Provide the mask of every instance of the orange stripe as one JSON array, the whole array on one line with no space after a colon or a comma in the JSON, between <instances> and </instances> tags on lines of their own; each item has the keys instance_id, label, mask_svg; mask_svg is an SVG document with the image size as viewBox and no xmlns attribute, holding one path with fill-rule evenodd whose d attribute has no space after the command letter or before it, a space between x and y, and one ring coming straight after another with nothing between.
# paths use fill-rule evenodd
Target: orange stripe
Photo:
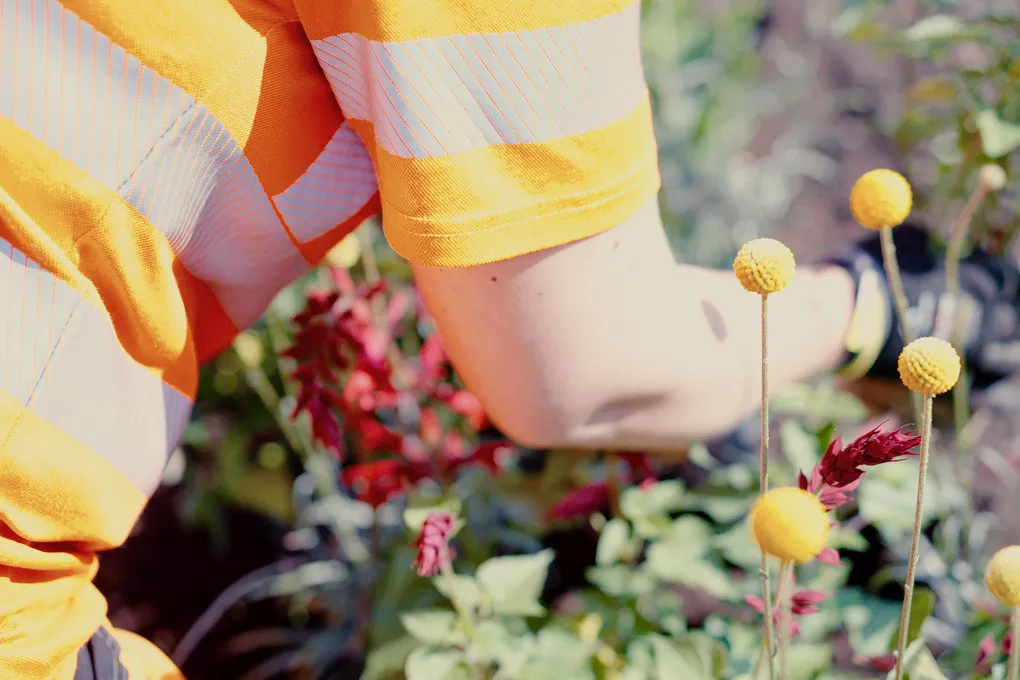
<instances>
[{"instance_id":1,"label":"orange stripe","mask_svg":"<svg viewBox=\"0 0 1020 680\"><path fill-rule=\"evenodd\" d=\"M346 32L357 33L371 40L390 41L430 38L471 33L491 33L532 30L565 25L600 18L635 4L635 0L518 0L510 5L489 0L433 0L425 11L420 0L390 0L367 2L339 2L335 0L296 0L306 33L313 41Z\"/></svg>"},{"instance_id":2,"label":"orange stripe","mask_svg":"<svg viewBox=\"0 0 1020 680\"><path fill-rule=\"evenodd\" d=\"M0 642L5 652L0 657L0 677L33 680L70 679L74 671L74 656L105 616L106 604L91 582L98 564L93 551L122 544L145 504L145 497L102 459L35 414L25 410L9 394L0 392L0 441L0 537Z\"/></svg>"},{"instance_id":3,"label":"orange stripe","mask_svg":"<svg viewBox=\"0 0 1020 680\"><path fill-rule=\"evenodd\" d=\"M228 0L167 0L159 2L95 2L91 0L63 0L63 5L153 70L167 78L206 105L231 133L241 147L245 145L252 128L260 98L260 86L267 50L263 32L293 16L283 11L272 13L256 12L254 2L232 2Z\"/></svg>"},{"instance_id":4,"label":"orange stripe","mask_svg":"<svg viewBox=\"0 0 1020 680\"><path fill-rule=\"evenodd\" d=\"M377 149L382 186L384 229L392 248L412 262L436 266L470 266L549 248L598 233L621 223L654 196L659 187L656 152L648 101L622 120L599 130L552 142L489 147L437 158L407 159Z\"/></svg>"},{"instance_id":5,"label":"orange stripe","mask_svg":"<svg viewBox=\"0 0 1020 680\"><path fill-rule=\"evenodd\" d=\"M107 311L123 347L139 363L152 369L162 379L188 396L194 396L197 385L197 365L195 348L181 294L174 273L174 257L165 238L120 197L28 135L5 118L0 118L0 146L6 153L0 155L0 176L6 178L0 192L0 234L22 252Z\"/></svg>"},{"instance_id":6,"label":"orange stripe","mask_svg":"<svg viewBox=\"0 0 1020 680\"><path fill-rule=\"evenodd\" d=\"M268 48L261 86L263 92L272 94L261 99L254 118L252 130L244 151L270 197L283 191L299 177L317 157L343 121L343 117L316 57L299 23L282 24L266 36Z\"/></svg>"}]
</instances>

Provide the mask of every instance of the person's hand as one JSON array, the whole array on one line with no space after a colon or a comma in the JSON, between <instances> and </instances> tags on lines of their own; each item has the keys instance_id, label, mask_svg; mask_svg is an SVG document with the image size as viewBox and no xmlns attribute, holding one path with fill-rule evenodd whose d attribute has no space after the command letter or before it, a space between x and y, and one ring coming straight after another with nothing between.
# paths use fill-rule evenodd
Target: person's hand
<instances>
[{"instance_id":1,"label":"person's hand","mask_svg":"<svg viewBox=\"0 0 1020 680\"><path fill-rule=\"evenodd\" d=\"M1014 263L976 248L960 262L959 274L961 290L960 337L973 388L981 389L1020 369L1020 272ZM857 336L871 338L860 342L861 347L878 348L877 356L855 366L852 355L849 364L857 373L854 377L897 379L897 358L904 344L894 317L892 297L884 271L878 233L829 260L847 269L858 283L857 312L867 328L857 330ZM899 265L909 306L908 324L915 337L933 335L952 341L956 319L951 298L947 293L945 259L933 246L926 231L913 225L903 225L893 230Z\"/></svg>"}]
</instances>

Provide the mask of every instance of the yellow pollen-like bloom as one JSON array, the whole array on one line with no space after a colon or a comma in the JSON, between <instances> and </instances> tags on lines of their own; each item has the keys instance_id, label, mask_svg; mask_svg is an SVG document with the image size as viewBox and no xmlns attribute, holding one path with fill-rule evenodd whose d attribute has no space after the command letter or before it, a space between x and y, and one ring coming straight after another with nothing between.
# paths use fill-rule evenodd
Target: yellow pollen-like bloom
<instances>
[{"instance_id":1,"label":"yellow pollen-like bloom","mask_svg":"<svg viewBox=\"0 0 1020 680\"><path fill-rule=\"evenodd\" d=\"M950 343L936 337L924 337L911 342L901 352L898 359L898 370L902 383L910 390L926 395L937 395L949 391L956 385L961 373L961 359Z\"/></svg>"},{"instance_id":2,"label":"yellow pollen-like bloom","mask_svg":"<svg viewBox=\"0 0 1020 680\"><path fill-rule=\"evenodd\" d=\"M795 272L796 264L794 257L789 248L779 241L768 238L759 238L750 241L743 246L734 260L733 268L739 282L747 291L764 295L781 291L789 284Z\"/></svg>"},{"instance_id":3,"label":"yellow pollen-like bloom","mask_svg":"<svg viewBox=\"0 0 1020 680\"><path fill-rule=\"evenodd\" d=\"M851 211L857 221L864 227L875 230L898 226L909 216L912 208L912 190L907 180L897 172L886 169L877 169L865 173L856 183L851 193L850 202Z\"/></svg>"},{"instance_id":4,"label":"yellow pollen-like bloom","mask_svg":"<svg viewBox=\"0 0 1020 680\"><path fill-rule=\"evenodd\" d=\"M1003 604L1012 607L1020 606L1020 546L1012 545L999 550L991 559L986 570L985 577L986 586L993 596Z\"/></svg>"},{"instance_id":5,"label":"yellow pollen-like bloom","mask_svg":"<svg viewBox=\"0 0 1020 680\"><path fill-rule=\"evenodd\" d=\"M757 501L751 512L750 521L754 539L762 551L783 561L803 563L815 558L824 547L830 528L830 522L827 511L816 495L797 487L779 487L768 492Z\"/></svg>"}]
</instances>

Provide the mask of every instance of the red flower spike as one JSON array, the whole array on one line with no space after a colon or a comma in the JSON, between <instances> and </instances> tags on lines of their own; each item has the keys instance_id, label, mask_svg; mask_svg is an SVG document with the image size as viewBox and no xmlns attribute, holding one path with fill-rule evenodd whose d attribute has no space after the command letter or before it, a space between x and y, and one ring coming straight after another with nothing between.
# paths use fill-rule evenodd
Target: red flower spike
<instances>
[{"instance_id":1,"label":"red flower spike","mask_svg":"<svg viewBox=\"0 0 1020 680\"><path fill-rule=\"evenodd\" d=\"M816 605L828 599L828 594L823 591L815 589L806 589L794 593L791 597L791 607L794 614L801 615L814 613L818 611Z\"/></svg>"},{"instance_id":2,"label":"red flower spike","mask_svg":"<svg viewBox=\"0 0 1020 680\"><path fill-rule=\"evenodd\" d=\"M582 487L567 495L552 507L547 515L550 520L556 520L580 518L585 518L607 507L609 503L609 486L607 482L597 482Z\"/></svg>"},{"instance_id":3,"label":"red flower spike","mask_svg":"<svg viewBox=\"0 0 1020 680\"><path fill-rule=\"evenodd\" d=\"M994 636L990 634L981 640L978 646L978 653L975 662L974 671L975 675L983 676L989 674L994 661L993 656L996 652L997 648L996 640Z\"/></svg>"},{"instance_id":4,"label":"red flower spike","mask_svg":"<svg viewBox=\"0 0 1020 680\"><path fill-rule=\"evenodd\" d=\"M880 673L887 673L891 671L895 668L895 654L892 653L881 656L867 657L858 657L853 660L858 665L865 666Z\"/></svg>"},{"instance_id":5,"label":"red flower spike","mask_svg":"<svg viewBox=\"0 0 1020 680\"><path fill-rule=\"evenodd\" d=\"M361 464L356 464L345 467L340 477L345 486L350 488L355 498L377 509L393 497L403 492L405 476L403 472L401 462L395 459L384 459Z\"/></svg>"},{"instance_id":6,"label":"red flower spike","mask_svg":"<svg viewBox=\"0 0 1020 680\"><path fill-rule=\"evenodd\" d=\"M450 557L449 539L456 522L453 514L437 512L430 514L424 523L413 545L419 550L413 565L417 570L417 574L422 577L430 577L439 573L444 562L448 561Z\"/></svg>"},{"instance_id":7,"label":"red flower spike","mask_svg":"<svg viewBox=\"0 0 1020 680\"><path fill-rule=\"evenodd\" d=\"M816 557L820 562L835 566L841 566L841 562L839 554L835 549L829 548L823 548Z\"/></svg>"},{"instance_id":8,"label":"red flower spike","mask_svg":"<svg viewBox=\"0 0 1020 680\"><path fill-rule=\"evenodd\" d=\"M879 432L880 425L860 436L846 447L841 447L841 441L838 437L830 444L817 468L824 483L834 488L844 488L858 481L864 472L861 468L900 460L917 454L911 451L920 444L921 437L914 433L904 432L906 426L890 432Z\"/></svg>"}]
</instances>

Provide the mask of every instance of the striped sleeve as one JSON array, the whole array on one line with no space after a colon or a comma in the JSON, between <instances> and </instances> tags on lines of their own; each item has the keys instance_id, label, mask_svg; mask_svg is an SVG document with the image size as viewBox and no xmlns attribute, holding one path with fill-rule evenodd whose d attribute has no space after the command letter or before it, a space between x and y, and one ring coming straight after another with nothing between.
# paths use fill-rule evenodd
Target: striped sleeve
<instances>
[{"instance_id":1,"label":"striped sleeve","mask_svg":"<svg viewBox=\"0 0 1020 680\"><path fill-rule=\"evenodd\" d=\"M377 0L361 3L300 0L299 9L317 57L349 124L364 139L378 174L385 232L393 248L412 262L436 266L471 266L549 248L599 233L623 221L654 196L659 187L654 136L639 47L639 3L628 0L532 0L499 4L486 0Z\"/></svg>"}]
</instances>

